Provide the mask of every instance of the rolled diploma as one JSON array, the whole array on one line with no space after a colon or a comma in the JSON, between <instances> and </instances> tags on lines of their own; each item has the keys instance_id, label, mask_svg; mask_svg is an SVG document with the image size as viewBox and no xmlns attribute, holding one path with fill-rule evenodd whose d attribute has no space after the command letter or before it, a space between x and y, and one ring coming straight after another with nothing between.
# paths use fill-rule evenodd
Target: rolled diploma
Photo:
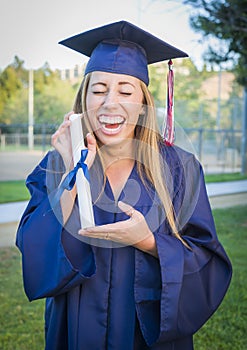
<instances>
[{"instance_id":1,"label":"rolled diploma","mask_svg":"<svg viewBox=\"0 0 247 350\"><path fill-rule=\"evenodd\" d=\"M80 167L76 176L77 196L78 200L80 219L82 228L91 227L95 225L93 211L91 194L90 185L84 174L82 169ZM74 166L77 164L81 157L81 150L86 148L84 143L84 139L82 131L81 118L81 114L74 114L69 117L71 123L70 130L73 156Z\"/></svg>"}]
</instances>

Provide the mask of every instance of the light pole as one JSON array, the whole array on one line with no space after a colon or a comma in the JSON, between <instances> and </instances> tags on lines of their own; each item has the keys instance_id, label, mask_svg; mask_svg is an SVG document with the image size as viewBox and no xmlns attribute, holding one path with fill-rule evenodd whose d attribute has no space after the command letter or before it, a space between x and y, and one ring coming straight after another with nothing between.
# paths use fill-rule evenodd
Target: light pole
<instances>
[{"instance_id":1,"label":"light pole","mask_svg":"<svg viewBox=\"0 0 247 350\"><path fill-rule=\"evenodd\" d=\"M33 118L33 71L31 68L29 71L29 90L28 109L28 144L29 150L33 150L34 143L33 130L34 121Z\"/></svg>"},{"instance_id":2,"label":"light pole","mask_svg":"<svg viewBox=\"0 0 247 350\"><path fill-rule=\"evenodd\" d=\"M243 175L247 174L247 87L244 87L243 100L243 109L242 128L242 147L241 151L242 155L241 154L242 162L241 172Z\"/></svg>"},{"instance_id":3,"label":"light pole","mask_svg":"<svg viewBox=\"0 0 247 350\"><path fill-rule=\"evenodd\" d=\"M216 120L217 129L219 130L221 126L221 90L222 78L222 74L221 65L219 65L218 80L218 100L217 117L217 122Z\"/></svg>"}]
</instances>

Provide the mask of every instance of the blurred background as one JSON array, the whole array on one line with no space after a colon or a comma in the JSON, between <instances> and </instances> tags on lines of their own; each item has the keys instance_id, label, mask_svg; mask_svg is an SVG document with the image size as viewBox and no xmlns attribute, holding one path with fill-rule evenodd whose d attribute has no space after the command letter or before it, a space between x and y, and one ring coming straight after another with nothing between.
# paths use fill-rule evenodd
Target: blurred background
<instances>
[{"instance_id":1,"label":"blurred background","mask_svg":"<svg viewBox=\"0 0 247 350\"><path fill-rule=\"evenodd\" d=\"M50 148L51 136L63 119L64 114L72 109L76 93L82 80L87 58L58 44L60 40L86 30L123 19L135 24L188 53L189 58L172 60L175 77L174 102L176 137L176 144L196 154L204 168L207 189L219 237L233 264L233 279L228 293L218 311L195 336L195 350L246 350L246 305L247 191L247 0L104 0L72 0L68 1L54 0L35 1L31 0L2 0L0 6L0 209L0 269L1 283L0 348L6 350L44 349L43 319L44 299L30 304L24 294L21 273L21 256L15 245L16 230L21 216L29 198L29 194L25 186L25 179ZM166 76L168 71L167 62L150 65L150 89L155 99L158 121L162 133L166 108Z\"/></svg>"},{"instance_id":2,"label":"blurred background","mask_svg":"<svg viewBox=\"0 0 247 350\"><path fill-rule=\"evenodd\" d=\"M73 0L70 5L71 11L63 4L45 1L38 5L26 0L20 4L17 0L3 3L1 18L0 93L0 148L1 180L22 180L50 147L50 137L62 120L65 113L72 109L75 96L81 82L87 58L57 44L59 40L87 29L121 19L125 19L145 29L187 52L191 58L174 60L175 88L176 143L197 155L203 166L206 173L237 173L246 174L246 167L247 71L247 52L246 16L242 16L246 8L246 1L231 1L173 0L169 1L147 0L130 1L129 5L110 1L102 5L92 1L85 11L85 1ZM160 126L162 129L166 108L166 85L167 63L149 65L151 81L150 89L155 98Z\"/></svg>"}]
</instances>

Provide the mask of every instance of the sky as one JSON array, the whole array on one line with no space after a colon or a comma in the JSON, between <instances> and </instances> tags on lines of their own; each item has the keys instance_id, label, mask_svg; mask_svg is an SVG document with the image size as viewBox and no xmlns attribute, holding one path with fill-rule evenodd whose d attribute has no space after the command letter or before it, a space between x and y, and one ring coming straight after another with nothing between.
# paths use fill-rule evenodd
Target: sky
<instances>
[{"instance_id":1,"label":"sky","mask_svg":"<svg viewBox=\"0 0 247 350\"><path fill-rule=\"evenodd\" d=\"M47 61L52 69L72 68L77 64L81 65L88 59L84 56L59 44L60 40L96 27L120 20L126 20L136 25L188 53L196 65L200 67L203 45L198 43L199 35L194 33L189 24L189 13L191 9L184 6L180 0L99 0L35 0L0 0L0 69L4 69L8 64L12 63L15 55L24 60L26 69L36 69L42 67Z\"/></svg>"}]
</instances>

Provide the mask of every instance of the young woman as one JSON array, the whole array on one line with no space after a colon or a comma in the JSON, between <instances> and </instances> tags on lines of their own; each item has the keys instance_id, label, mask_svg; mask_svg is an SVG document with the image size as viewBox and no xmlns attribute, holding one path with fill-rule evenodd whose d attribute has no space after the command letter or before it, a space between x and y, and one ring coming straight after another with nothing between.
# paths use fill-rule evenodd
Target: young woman
<instances>
[{"instance_id":1,"label":"young woman","mask_svg":"<svg viewBox=\"0 0 247 350\"><path fill-rule=\"evenodd\" d=\"M25 291L30 300L46 297L45 324L46 349L99 350L146 350L189 350L193 349L193 335L215 311L223 299L231 280L231 264L216 234L212 215L205 188L202 168L194 156L175 146L166 146L157 128L154 103L148 88L147 63L151 61L148 50L155 51L157 44L169 51L172 47L131 24L123 21L90 31L69 39L70 46L90 56L83 81L77 96L73 111L66 115L63 122L51 139L54 151L50 151L27 179L27 184L32 197L20 223L17 235L17 244L23 255L23 271ZM74 112L82 114L82 124L88 150L85 162L89 170L95 226L81 229L78 210L76 185L69 191L65 188L57 204L54 200L67 175L73 168L69 117ZM184 54L173 48L169 55L176 57Z\"/></svg>"}]
</instances>

